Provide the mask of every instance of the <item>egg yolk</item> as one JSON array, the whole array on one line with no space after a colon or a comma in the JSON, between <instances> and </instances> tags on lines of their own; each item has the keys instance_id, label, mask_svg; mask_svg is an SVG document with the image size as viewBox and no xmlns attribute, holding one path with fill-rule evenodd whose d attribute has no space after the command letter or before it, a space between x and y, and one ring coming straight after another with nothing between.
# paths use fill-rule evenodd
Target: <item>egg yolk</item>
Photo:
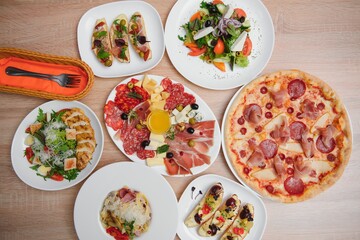
<instances>
[{"instance_id":1,"label":"egg yolk","mask_svg":"<svg viewBox=\"0 0 360 240\"><path fill-rule=\"evenodd\" d=\"M157 109L158 110L153 110L149 115L147 119L147 125L149 129L152 133L158 134L162 134L166 133L169 129L171 125L169 113L168 112L163 110Z\"/></svg>"}]
</instances>

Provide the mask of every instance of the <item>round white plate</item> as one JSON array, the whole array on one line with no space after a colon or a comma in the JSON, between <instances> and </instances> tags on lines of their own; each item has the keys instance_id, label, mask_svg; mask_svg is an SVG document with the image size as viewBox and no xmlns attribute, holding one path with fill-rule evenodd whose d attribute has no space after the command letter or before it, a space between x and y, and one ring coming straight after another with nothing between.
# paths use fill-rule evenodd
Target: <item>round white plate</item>
<instances>
[{"instance_id":1,"label":"round white plate","mask_svg":"<svg viewBox=\"0 0 360 240\"><path fill-rule=\"evenodd\" d=\"M214 139L214 143L207 154L207 155L211 156L210 164L204 164L204 165L192 168L193 176L204 171L213 164L217 157L219 153L221 144L221 137L220 128L217 120L215 116L207 104L194 92L188 88L184 84L184 91L192 95L196 98L196 102L199 106L199 110L203 115L203 121L208 120L215 120ZM105 124L107 130L111 138L116 145L127 157L133 161L141 164L146 166L146 161L139 158L135 154L131 155L127 155L124 150L122 141L115 138L116 131L115 131L110 127ZM169 175L166 171L165 166L155 166L151 167L163 175L168 176L181 177L186 176L190 176L190 174L186 175ZM133 78L140 80L144 79L144 75L136 75L138 76L133 76L126 79L118 84L125 84ZM148 75L148 77L158 82L158 86L165 77L153 75ZM106 103L110 100L114 100L116 95L116 88L118 85L110 92L108 99L107 97ZM175 80L171 79L172 83L177 83Z\"/></svg>"},{"instance_id":2,"label":"round white plate","mask_svg":"<svg viewBox=\"0 0 360 240\"><path fill-rule=\"evenodd\" d=\"M144 193L149 201L152 212L152 218L148 231L136 238L137 240L154 239L174 239L176 233L178 217L177 199L170 185L163 177L153 170L147 167L135 163L123 162L119 162L108 165L100 169L90 176L83 185L77 196L74 208L74 222L77 234L80 239L114 239L107 234L101 223L100 217L100 213L104 200L109 192L117 190L125 186Z\"/></svg>"},{"instance_id":3,"label":"round white plate","mask_svg":"<svg viewBox=\"0 0 360 240\"><path fill-rule=\"evenodd\" d=\"M261 199L238 183L221 176L212 174L208 174L197 178L189 184L183 193L178 203L179 211L179 221L177 233L182 240L215 240L220 238L222 236L206 237L202 237L197 233L198 227L192 228L187 228L184 222L188 215L200 201L210 187L219 181L223 186L224 190L224 196L223 201L233 194L237 194L241 201L241 205L247 203L251 203L254 207L254 225L249 234L247 235L246 240L256 240L261 239L266 227L267 219L267 214L265 206ZM191 187L195 187L194 194L193 192L194 198L198 193L200 189L203 194L192 200L192 194Z\"/></svg>"},{"instance_id":4,"label":"round white plate","mask_svg":"<svg viewBox=\"0 0 360 240\"><path fill-rule=\"evenodd\" d=\"M102 127L96 115L89 107L82 103L77 101L68 102L55 100L47 102L37 107L26 116L20 124L14 136L11 148L11 159L13 168L20 179L29 186L42 190L47 190L49 191L65 189L74 186L86 178L96 167L101 157L104 144L104 139ZM27 146L24 143L27 133L25 133L26 128L35 121L38 114L38 109L40 108L45 112L52 112L52 110L56 111L67 108L73 108L76 107L82 109L89 118L92 126L95 132L95 137L97 145L92 159L86 167L79 174L76 179L69 181L65 179L59 182L49 179L45 181L42 177L36 175L36 171L29 168L33 165L29 163L24 155L24 151Z\"/></svg>"},{"instance_id":5,"label":"round white plate","mask_svg":"<svg viewBox=\"0 0 360 240\"><path fill-rule=\"evenodd\" d=\"M156 66L162 59L165 49L163 26L159 15L155 8L143 1L118 1L116 2L110 3L98 6L87 11L80 19L77 30L77 36L78 46L81 58L84 61L91 67L96 76L106 78L119 77L131 75L149 70ZM106 67L98 61L92 49L91 39L96 20L101 18L105 18L109 28L116 17L121 14L126 14L129 20L134 12L140 12L144 19L146 27L147 37L150 42L150 46L152 50L152 59L145 62L135 51L133 47L129 45L131 63L121 63L115 58L111 67Z\"/></svg>"},{"instance_id":6,"label":"round white plate","mask_svg":"<svg viewBox=\"0 0 360 240\"><path fill-rule=\"evenodd\" d=\"M190 17L200 8L200 1L178 0L172 9L167 19L165 30L165 41L167 52L171 61L180 74L181 74L190 81L202 87L217 90L222 90L235 88L247 83L261 73L267 64L272 54L275 38L273 22L269 13L263 3L259 0L244 0L240 1L234 0L225 0L224 3L232 5L234 8L238 7L244 9L248 16L251 23L251 30L249 33L252 40L253 46L252 52L249 58L250 63L247 68L234 67L233 72L227 65L227 72L222 72L213 65L205 63L198 57L187 56L189 51L178 38L178 36L184 36L185 32L181 26L189 21Z\"/></svg>"}]
</instances>

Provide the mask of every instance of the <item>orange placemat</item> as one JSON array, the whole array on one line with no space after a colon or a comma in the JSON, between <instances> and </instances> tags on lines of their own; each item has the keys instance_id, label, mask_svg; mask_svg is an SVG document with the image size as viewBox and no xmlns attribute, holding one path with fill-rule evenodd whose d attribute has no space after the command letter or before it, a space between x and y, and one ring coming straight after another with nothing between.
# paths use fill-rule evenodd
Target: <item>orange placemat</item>
<instances>
[{"instance_id":1,"label":"orange placemat","mask_svg":"<svg viewBox=\"0 0 360 240\"><path fill-rule=\"evenodd\" d=\"M76 66L56 64L50 63L40 62L14 57L10 57L6 58L0 59L0 85L22 88L40 91L62 95L69 96L80 93L87 85L87 73L80 68ZM70 88L62 87L55 82L43 79L33 77L21 76L10 76L5 73L5 69L9 66L33 72L48 74L57 75L65 73L70 74L75 74L81 76L81 80L79 86L76 88Z\"/></svg>"}]
</instances>

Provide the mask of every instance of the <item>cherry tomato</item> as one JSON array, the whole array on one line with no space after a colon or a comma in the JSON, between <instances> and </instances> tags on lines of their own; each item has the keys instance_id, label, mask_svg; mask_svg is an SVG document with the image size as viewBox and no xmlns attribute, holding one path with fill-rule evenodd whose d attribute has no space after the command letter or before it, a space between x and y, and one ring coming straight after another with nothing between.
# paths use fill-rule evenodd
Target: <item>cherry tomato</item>
<instances>
[{"instance_id":1,"label":"cherry tomato","mask_svg":"<svg viewBox=\"0 0 360 240\"><path fill-rule=\"evenodd\" d=\"M115 227L110 227L106 229L106 231L109 235L113 236L116 240L129 240L129 236L126 234L121 233L121 231Z\"/></svg>"},{"instance_id":2,"label":"cherry tomato","mask_svg":"<svg viewBox=\"0 0 360 240\"><path fill-rule=\"evenodd\" d=\"M245 19L247 15L246 14L244 10L240 8L236 8L235 10L234 8L234 11L236 15L238 18L245 17Z\"/></svg>"},{"instance_id":3,"label":"cherry tomato","mask_svg":"<svg viewBox=\"0 0 360 240\"><path fill-rule=\"evenodd\" d=\"M215 45L214 49L214 53L217 54L221 54L223 53L225 48L224 43L220 38L219 38L216 45Z\"/></svg>"},{"instance_id":4,"label":"cherry tomato","mask_svg":"<svg viewBox=\"0 0 360 240\"><path fill-rule=\"evenodd\" d=\"M202 209L203 214L205 214L205 215L209 213L211 210L210 206L206 204L205 203Z\"/></svg>"},{"instance_id":5,"label":"cherry tomato","mask_svg":"<svg viewBox=\"0 0 360 240\"><path fill-rule=\"evenodd\" d=\"M62 181L64 178L61 174L55 173L51 176L52 181L53 180L58 181Z\"/></svg>"},{"instance_id":6,"label":"cherry tomato","mask_svg":"<svg viewBox=\"0 0 360 240\"><path fill-rule=\"evenodd\" d=\"M250 38L249 37L248 35L245 41L244 46L242 50L242 54L245 56L249 56L251 52L252 48L252 42Z\"/></svg>"},{"instance_id":7,"label":"cherry tomato","mask_svg":"<svg viewBox=\"0 0 360 240\"><path fill-rule=\"evenodd\" d=\"M235 227L233 230L233 233L239 235L243 234L244 233L244 229L242 228Z\"/></svg>"},{"instance_id":8,"label":"cherry tomato","mask_svg":"<svg viewBox=\"0 0 360 240\"><path fill-rule=\"evenodd\" d=\"M31 148L32 147L27 147L25 150L25 155L29 163L32 163L32 159L34 155L34 153Z\"/></svg>"},{"instance_id":9,"label":"cherry tomato","mask_svg":"<svg viewBox=\"0 0 360 240\"><path fill-rule=\"evenodd\" d=\"M225 220L223 216L220 216L216 218L217 220L221 222L225 222Z\"/></svg>"},{"instance_id":10,"label":"cherry tomato","mask_svg":"<svg viewBox=\"0 0 360 240\"><path fill-rule=\"evenodd\" d=\"M191 56L198 56L206 52L206 47L200 48L202 49L196 48L191 47L190 49L193 50L187 54Z\"/></svg>"}]
</instances>

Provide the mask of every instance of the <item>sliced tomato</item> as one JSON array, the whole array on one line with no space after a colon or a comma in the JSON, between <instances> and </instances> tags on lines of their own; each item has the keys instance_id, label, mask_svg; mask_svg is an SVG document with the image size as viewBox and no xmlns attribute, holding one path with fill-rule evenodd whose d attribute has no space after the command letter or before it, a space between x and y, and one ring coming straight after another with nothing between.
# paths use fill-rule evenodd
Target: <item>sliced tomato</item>
<instances>
[{"instance_id":1,"label":"sliced tomato","mask_svg":"<svg viewBox=\"0 0 360 240\"><path fill-rule=\"evenodd\" d=\"M220 0L213 0L212 4L213 2L213 5L220 4L225 4Z\"/></svg>"},{"instance_id":2,"label":"sliced tomato","mask_svg":"<svg viewBox=\"0 0 360 240\"><path fill-rule=\"evenodd\" d=\"M220 216L216 218L217 220L221 222L225 222L225 220L223 216Z\"/></svg>"},{"instance_id":3,"label":"sliced tomato","mask_svg":"<svg viewBox=\"0 0 360 240\"><path fill-rule=\"evenodd\" d=\"M196 19L201 20L201 12L199 11L197 12L191 16L190 21L191 22L195 21Z\"/></svg>"},{"instance_id":4,"label":"sliced tomato","mask_svg":"<svg viewBox=\"0 0 360 240\"><path fill-rule=\"evenodd\" d=\"M61 174L55 173L51 176L52 181L53 180L58 181L62 181L64 178Z\"/></svg>"},{"instance_id":5,"label":"sliced tomato","mask_svg":"<svg viewBox=\"0 0 360 240\"><path fill-rule=\"evenodd\" d=\"M198 56L206 52L206 47L204 47L200 49L198 48L190 48L192 51L188 53L188 55L193 56Z\"/></svg>"},{"instance_id":6,"label":"sliced tomato","mask_svg":"<svg viewBox=\"0 0 360 240\"><path fill-rule=\"evenodd\" d=\"M220 70L224 72L226 71L225 64L224 62L213 62L214 65Z\"/></svg>"},{"instance_id":7,"label":"sliced tomato","mask_svg":"<svg viewBox=\"0 0 360 240\"><path fill-rule=\"evenodd\" d=\"M187 47L192 48L197 48L197 44L193 42L186 42L183 44Z\"/></svg>"},{"instance_id":8,"label":"sliced tomato","mask_svg":"<svg viewBox=\"0 0 360 240\"><path fill-rule=\"evenodd\" d=\"M219 38L216 45L215 45L214 49L214 53L217 54L221 54L223 53L225 48L224 43L220 38Z\"/></svg>"},{"instance_id":9,"label":"sliced tomato","mask_svg":"<svg viewBox=\"0 0 360 240\"><path fill-rule=\"evenodd\" d=\"M150 50L147 50L144 54L144 61L148 60L148 58L150 54Z\"/></svg>"},{"instance_id":10,"label":"sliced tomato","mask_svg":"<svg viewBox=\"0 0 360 240\"><path fill-rule=\"evenodd\" d=\"M204 205L202 209L202 213L206 215L206 214L210 213L211 209L211 207L209 205L205 204Z\"/></svg>"},{"instance_id":11,"label":"sliced tomato","mask_svg":"<svg viewBox=\"0 0 360 240\"><path fill-rule=\"evenodd\" d=\"M247 36L247 37L244 44L243 48L242 53L244 56L249 56L251 52L252 48L252 42L249 36Z\"/></svg>"},{"instance_id":12,"label":"sliced tomato","mask_svg":"<svg viewBox=\"0 0 360 240\"><path fill-rule=\"evenodd\" d=\"M105 23L106 22L102 22L98 23L95 27L96 28L98 28L104 25Z\"/></svg>"},{"instance_id":13,"label":"sliced tomato","mask_svg":"<svg viewBox=\"0 0 360 240\"><path fill-rule=\"evenodd\" d=\"M31 147L27 147L25 150L25 155L29 163L32 163L32 158L33 160L34 153Z\"/></svg>"},{"instance_id":14,"label":"sliced tomato","mask_svg":"<svg viewBox=\"0 0 360 240\"><path fill-rule=\"evenodd\" d=\"M241 18L241 17L245 17L246 19L246 15L247 16L245 11L243 9L239 8L235 8L234 11L234 12L236 15L236 17Z\"/></svg>"},{"instance_id":15,"label":"sliced tomato","mask_svg":"<svg viewBox=\"0 0 360 240\"><path fill-rule=\"evenodd\" d=\"M114 239L119 240L129 240L129 236L125 233L123 234L120 230L115 227L111 227L113 226L106 228L106 232L110 235L114 237Z\"/></svg>"}]
</instances>

